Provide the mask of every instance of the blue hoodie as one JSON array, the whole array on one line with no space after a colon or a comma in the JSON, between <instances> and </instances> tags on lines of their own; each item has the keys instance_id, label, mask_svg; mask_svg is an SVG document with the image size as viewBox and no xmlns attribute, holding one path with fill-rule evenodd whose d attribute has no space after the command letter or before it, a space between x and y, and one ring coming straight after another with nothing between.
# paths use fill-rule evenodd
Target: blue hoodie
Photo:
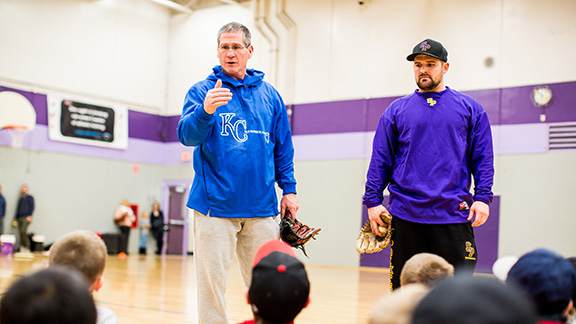
<instances>
[{"instance_id":1,"label":"blue hoodie","mask_svg":"<svg viewBox=\"0 0 576 324\"><path fill-rule=\"evenodd\" d=\"M274 216L279 214L275 185L276 181L284 194L296 193L296 182L294 176L293 160L294 152L287 112L281 96L269 83L263 81L264 73L253 69L248 69L243 80L237 80L225 74L220 66L216 66L206 80L201 81L192 86L186 96L182 114L177 129L178 139L184 146L194 146L193 163L195 174L187 206L203 214L218 217L240 217L245 218ZM213 89L218 79L222 79L222 86L231 90L233 99L226 104L217 108L215 113L211 115L204 111L203 104L207 91Z\"/></svg>"},{"instance_id":2,"label":"blue hoodie","mask_svg":"<svg viewBox=\"0 0 576 324\"><path fill-rule=\"evenodd\" d=\"M390 203L387 209L393 216L412 222L434 224L466 223L469 213L469 209L474 201L481 201L489 204L493 197L492 189L494 175L492 137L488 117L479 103L468 96L448 88L441 92L430 92L422 93L417 90L412 94L394 101L385 111L380 120L374 139L372 156L367 176L366 189L363 202L368 208L382 204L384 190L387 186L390 193ZM470 191L472 176L474 177L474 196Z\"/></svg>"}]
</instances>

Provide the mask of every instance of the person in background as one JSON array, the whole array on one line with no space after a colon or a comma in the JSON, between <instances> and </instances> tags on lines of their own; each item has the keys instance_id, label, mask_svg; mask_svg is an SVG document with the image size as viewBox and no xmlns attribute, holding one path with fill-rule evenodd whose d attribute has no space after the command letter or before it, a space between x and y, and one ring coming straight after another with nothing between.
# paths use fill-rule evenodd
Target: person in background
<instances>
[{"instance_id":1,"label":"person in background","mask_svg":"<svg viewBox=\"0 0 576 324\"><path fill-rule=\"evenodd\" d=\"M0 235L4 233L4 219L6 211L6 202L4 197L2 194L2 188L0 185Z\"/></svg>"},{"instance_id":2,"label":"person in background","mask_svg":"<svg viewBox=\"0 0 576 324\"><path fill-rule=\"evenodd\" d=\"M155 253L159 256L162 252L165 228L164 230L164 217L163 213L160 209L158 202L154 202L152 208L150 215L150 219L151 227L152 234L156 242L156 249Z\"/></svg>"},{"instance_id":3,"label":"person in background","mask_svg":"<svg viewBox=\"0 0 576 324\"><path fill-rule=\"evenodd\" d=\"M17 251L26 252L30 252L31 245L28 236L28 227L32 221L32 217L35 207L35 202L34 197L29 194L29 187L25 184L21 186L21 194L18 201L17 206L16 212L15 219L17 225L17 229L19 237L19 245L16 249Z\"/></svg>"},{"instance_id":4,"label":"person in background","mask_svg":"<svg viewBox=\"0 0 576 324\"><path fill-rule=\"evenodd\" d=\"M87 288L87 284L83 277L74 270L62 267L44 269L22 277L13 282L3 296L0 305L0 323L7 324L95 324L97 320L97 313L94 301Z\"/></svg>"},{"instance_id":5,"label":"person in background","mask_svg":"<svg viewBox=\"0 0 576 324\"><path fill-rule=\"evenodd\" d=\"M65 235L54 242L50 248L48 262L50 268L55 267L68 267L77 271L84 276L88 285L88 290L91 295L100 290L104 283L104 271L106 263L107 254L107 250L103 240L95 233L83 230L76 230ZM97 324L118 324L118 319L115 313L109 309L102 306L96 306L98 315L98 319Z\"/></svg>"},{"instance_id":6,"label":"person in background","mask_svg":"<svg viewBox=\"0 0 576 324\"><path fill-rule=\"evenodd\" d=\"M119 227L120 232L119 249L120 253L128 254L128 247L129 239L131 228L136 219L133 211L130 206L130 202L126 199L122 201L122 203L116 210L114 216L114 221Z\"/></svg>"},{"instance_id":7,"label":"person in background","mask_svg":"<svg viewBox=\"0 0 576 324\"><path fill-rule=\"evenodd\" d=\"M147 211L143 211L142 216L140 220L140 231L139 250L139 254L142 255L146 255L147 253L147 244L149 236L151 225L150 221L149 214Z\"/></svg>"}]
</instances>

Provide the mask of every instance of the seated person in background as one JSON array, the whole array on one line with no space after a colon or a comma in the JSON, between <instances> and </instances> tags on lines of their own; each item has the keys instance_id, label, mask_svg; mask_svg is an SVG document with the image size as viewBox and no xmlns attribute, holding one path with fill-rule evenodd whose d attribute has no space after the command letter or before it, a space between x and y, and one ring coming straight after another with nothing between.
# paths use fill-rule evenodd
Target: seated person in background
<instances>
[{"instance_id":1,"label":"seated person in background","mask_svg":"<svg viewBox=\"0 0 576 324\"><path fill-rule=\"evenodd\" d=\"M432 288L440 282L453 277L454 275L454 266L446 261L445 259L437 255L429 253L418 253L407 260L401 272L400 279L401 286L413 283L420 283L430 288Z\"/></svg>"},{"instance_id":2,"label":"seated person in background","mask_svg":"<svg viewBox=\"0 0 576 324\"><path fill-rule=\"evenodd\" d=\"M247 300L251 307L254 318L241 324L266 324L293 323L294 319L309 302L310 285L305 267L297 258L291 247L279 240L270 240L259 248L255 256L251 283L247 293Z\"/></svg>"},{"instance_id":3,"label":"seated person in background","mask_svg":"<svg viewBox=\"0 0 576 324\"><path fill-rule=\"evenodd\" d=\"M422 299L426 296L429 291L428 287L421 283L413 283L411 284L403 285L398 289L386 294L377 301L374 306L371 313L369 324L410 324L411 322L414 309Z\"/></svg>"},{"instance_id":4,"label":"seated person in background","mask_svg":"<svg viewBox=\"0 0 576 324\"><path fill-rule=\"evenodd\" d=\"M536 320L534 306L529 297L519 288L513 285L505 285L499 280L494 278L477 276L472 277L466 276L455 276L455 278L441 282L426 295L416 307L413 314L412 324L534 324Z\"/></svg>"},{"instance_id":5,"label":"seated person in background","mask_svg":"<svg viewBox=\"0 0 576 324\"><path fill-rule=\"evenodd\" d=\"M5 324L95 324L97 316L94 301L87 288L87 284L83 277L74 270L62 267L45 269L20 278L12 284L2 298L0 305L0 323Z\"/></svg>"},{"instance_id":6,"label":"seated person in background","mask_svg":"<svg viewBox=\"0 0 576 324\"><path fill-rule=\"evenodd\" d=\"M525 290L535 303L539 319L537 323L566 323L566 316L572 305L572 297L576 288L576 273L570 262L558 254L546 249L537 249L520 257L516 263L512 266L507 275L506 282L516 284Z\"/></svg>"},{"instance_id":7,"label":"seated person in background","mask_svg":"<svg viewBox=\"0 0 576 324\"><path fill-rule=\"evenodd\" d=\"M89 284L89 292L92 294L98 291L102 288L104 280L103 274L106 262L107 252L104 242L97 234L89 231L81 230L76 230L65 235L54 242L49 251L49 267L60 266L66 266L80 272L86 279ZM98 316L98 324L116 324L118 321L116 314L109 309L101 306L97 306Z\"/></svg>"}]
</instances>

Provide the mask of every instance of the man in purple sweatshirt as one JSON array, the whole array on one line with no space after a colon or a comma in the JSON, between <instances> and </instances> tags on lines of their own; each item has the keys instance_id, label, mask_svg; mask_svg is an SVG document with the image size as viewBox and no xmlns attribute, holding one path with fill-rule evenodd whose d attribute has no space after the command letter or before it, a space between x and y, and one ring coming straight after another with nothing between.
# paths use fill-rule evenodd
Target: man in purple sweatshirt
<instances>
[{"instance_id":1,"label":"man in purple sweatshirt","mask_svg":"<svg viewBox=\"0 0 576 324\"><path fill-rule=\"evenodd\" d=\"M374 137L372 155L367 175L363 204L367 207L373 233L379 236L378 226L386 226L379 216L383 211L392 214L392 245L390 271L391 289L399 288L400 276L404 263L414 254L425 252L437 254L455 266L456 273L463 272L473 273L477 260L473 228L485 223L489 214L489 205L493 197L492 189L494 175L492 137L488 117L480 104L472 98L444 85L444 76L449 68L447 51L441 43L428 38L416 45L407 60L412 61L415 80L418 88L414 93L394 101L383 113ZM390 194L390 204L383 206L383 192L387 188ZM474 183L474 193L469 192L473 177Z\"/></svg>"}]
</instances>

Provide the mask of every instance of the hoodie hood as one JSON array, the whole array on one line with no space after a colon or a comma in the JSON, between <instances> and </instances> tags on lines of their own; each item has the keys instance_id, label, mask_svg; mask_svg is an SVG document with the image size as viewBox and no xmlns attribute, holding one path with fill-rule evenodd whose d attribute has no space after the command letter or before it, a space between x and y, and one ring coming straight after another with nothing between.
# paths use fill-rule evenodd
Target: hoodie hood
<instances>
[{"instance_id":1,"label":"hoodie hood","mask_svg":"<svg viewBox=\"0 0 576 324\"><path fill-rule=\"evenodd\" d=\"M215 81L220 78L224 84L225 83L233 87L252 86L256 86L263 82L264 72L253 69L247 69L246 74L243 80L238 80L228 75L223 71L221 66L220 65L213 67L213 72L206 79L210 81Z\"/></svg>"}]
</instances>

